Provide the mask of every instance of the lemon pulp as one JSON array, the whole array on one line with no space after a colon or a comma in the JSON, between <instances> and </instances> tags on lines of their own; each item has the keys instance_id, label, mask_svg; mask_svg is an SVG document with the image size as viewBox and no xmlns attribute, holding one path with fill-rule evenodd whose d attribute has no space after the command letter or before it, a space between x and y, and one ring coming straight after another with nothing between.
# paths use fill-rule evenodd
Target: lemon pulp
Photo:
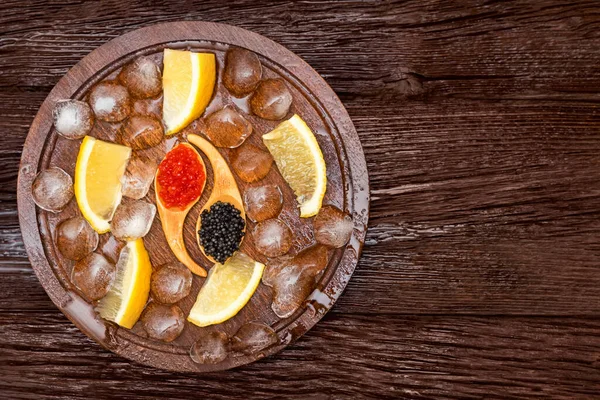
<instances>
[{"instance_id":1,"label":"lemon pulp","mask_svg":"<svg viewBox=\"0 0 600 400\"><path fill-rule=\"evenodd\" d=\"M223 264L216 264L212 267L204 284L199 293L196 301L188 316L188 320L198 326L202 327L220 323L235 316L249 301L259 284L265 267L263 264L253 260L244 253L237 252Z\"/></svg>"},{"instance_id":2,"label":"lemon pulp","mask_svg":"<svg viewBox=\"0 0 600 400\"><path fill-rule=\"evenodd\" d=\"M166 127L166 134L170 135L178 132L203 113L211 99L216 80L216 66L215 55L211 53L195 53L188 51L165 49L163 59L164 63L163 80L163 117Z\"/></svg>"},{"instance_id":3,"label":"lemon pulp","mask_svg":"<svg viewBox=\"0 0 600 400\"><path fill-rule=\"evenodd\" d=\"M125 146L102 141L86 135L80 147L75 169L75 179L74 190L79 209L84 217L97 232L104 233L110 230L110 222L121 199L121 179L124 173L131 154L131 149Z\"/></svg>"},{"instance_id":4,"label":"lemon pulp","mask_svg":"<svg viewBox=\"0 0 600 400\"><path fill-rule=\"evenodd\" d=\"M100 315L104 318L126 328L131 329L139 318L145 306L149 296L150 286L150 280L152 269L149 256L144 246L142 238L137 240L128 242L121 252L117 265L117 274L113 285L106 296L99 303L97 309Z\"/></svg>"},{"instance_id":5,"label":"lemon pulp","mask_svg":"<svg viewBox=\"0 0 600 400\"><path fill-rule=\"evenodd\" d=\"M278 125L274 130L263 136L263 142L271 153L280 172L295 194L300 207L301 217L308 217L316 215L321 207L327 184L326 168L324 159L319 145L313 133L306 123L297 114Z\"/></svg>"}]
</instances>

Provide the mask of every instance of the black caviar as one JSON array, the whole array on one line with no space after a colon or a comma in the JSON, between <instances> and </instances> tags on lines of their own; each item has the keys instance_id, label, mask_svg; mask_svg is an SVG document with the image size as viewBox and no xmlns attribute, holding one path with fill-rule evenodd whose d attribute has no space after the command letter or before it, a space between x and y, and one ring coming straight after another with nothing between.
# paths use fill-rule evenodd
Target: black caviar
<instances>
[{"instance_id":1,"label":"black caviar","mask_svg":"<svg viewBox=\"0 0 600 400\"><path fill-rule=\"evenodd\" d=\"M239 249L241 241L244 235L245 220L241 217L241 212L231 204L219 201L212 205L209 210L204 210L201 214L201 227L199 232L200 242L206 254L212 257L218 262L222 264L236 251Z\"/></svg>"}]
</instances>

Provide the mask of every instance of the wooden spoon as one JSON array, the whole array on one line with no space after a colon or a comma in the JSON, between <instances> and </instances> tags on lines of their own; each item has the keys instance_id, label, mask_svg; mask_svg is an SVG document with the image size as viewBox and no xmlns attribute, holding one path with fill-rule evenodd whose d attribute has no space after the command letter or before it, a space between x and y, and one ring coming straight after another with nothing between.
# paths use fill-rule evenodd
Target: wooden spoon
<instances>
[{"instance_id":1,"label":"wooden spoon","mask_svg":"<svg viewBox=\"0 0 600 400\"><path fill-rule=\"evenodd\" d=\"M202 245L201 245L199 233L201 225L201 217L202 211L208 209L215 203L219 201L229 203L239 210L244 221L246 220L242 199L237 184L227 163L216 148L209 142L200 136L190 133L187 137L188 141L198 147L209 159L213 172L213 178L214 182L211 195L202 208L197 221L196 230L197 241L200 248L204 255L212 262L217 263L212 257L206 254Z\"/></svg>"},{"instance_id":2,"label":"wooden spoon","mask_svg":"<svg viewBox=\"0 0 600 400\"><path fill-rule=\"evenodd\" d=\"M208 276L206 270L196 263L191 257L186 249L183 237L183 227L186 216L192 207L196 204L200 197L199 196L188 204L185 209L179 209L175 208L171 209L167 208L162 202L159 196L160 189L157 177L158 175L158 169L155 178L155 182L156 202L158 211L161 221L163 230L168 243L171 249L179 261L185 265L193 273L202 277ZM206 168L203 159L191 145L184 143L180 144L186 146L194 151L206 173ZM204 186L203 186L200 192L201 196Z\"/></svg>"}]
</instances>

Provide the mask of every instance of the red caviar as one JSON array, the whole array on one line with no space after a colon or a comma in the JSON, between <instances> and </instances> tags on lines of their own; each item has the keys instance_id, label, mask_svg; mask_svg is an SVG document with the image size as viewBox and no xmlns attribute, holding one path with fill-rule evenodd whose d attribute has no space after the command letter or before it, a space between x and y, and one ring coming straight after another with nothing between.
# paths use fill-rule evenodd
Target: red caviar
<instances>
[{"instance_id":1,"label":"red caviar","mask_svg":"<svg viewBox=\"0 0 600 400\"><path fill-rule=\"evenodd\" d=\"M159 185L159 196L163 204L168 208L184 208L201 195L206 179L206 172L195 151L186 145L180 144L168 152L158 168L157 180Z\"/></svg>"}]
</instances>

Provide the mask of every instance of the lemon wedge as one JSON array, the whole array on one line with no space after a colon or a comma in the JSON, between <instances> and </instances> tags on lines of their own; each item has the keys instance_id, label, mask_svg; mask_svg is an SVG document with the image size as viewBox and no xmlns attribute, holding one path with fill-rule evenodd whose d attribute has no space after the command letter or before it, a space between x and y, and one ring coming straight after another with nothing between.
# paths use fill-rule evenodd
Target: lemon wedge
<instances>
[{"instance_id":1,"label":"lemon wedge","mask_svg":"<svg viewBox=\"0 0 600 400\"><path fill-rule=\"evenodd\" d=\"M150 286L150 280L152 269L149 256L146 250L142 238L137 240L128 242L121 252L117 265L117 274L113 285L106 296L99 302L97 310L102 317L108 320L112 321L125 328L131 329L139 318L144 308L149 296Z\"/></svg>"},{"instance_id":2,"label":"lemon wedge","mask_svg":"<svg viewBox=\"0 0 600 400\"><path fill-rule=\"evenodd\" d=\"M262 137L264 143L272 155L280 172L297 197L302 217L310 217L316 215L321 207L327 184L326 167L323 155L314 134L305 122L296 113L288 120L281 123L272 131Z\"/></svg>"},{"instance_id":3,"label":"lemon wedge","mask_svg":"<svg viewBox=\"0 0 600 400\"><path fill-rule=\"evenodd\" d=\"M241 252L237 252L223 264L215 264L210 270L207 278L187 319L194 324L201 327L220 323L233 317L245 306L252 296L260 282L265 266Z\"/></svg>"},{"instance_id":4,"label":"lemon wedge","mask_svg":"<svg viewBox=\"0 0 600 400\"><path fill-rule=\"evenodd\" d=\"M165 49L163 59L164 63L163 80L163 117L166 127L166 135L170 135L178 132L203 113L210 101L214 89L216 78L216 66L215 55L211 53L195 53L188 51Z\"/></svg>"},{"instance_id":5,"label":"lemon wedge","mask_svg":"<svg viewBox=\"0 0 600 400\"><path fill-rule=\"evenodd\" d=\"M104 233L110 230L109 223L113 216L115 211L121 200L121 179L124 173L131 154L131 149L125 146L102 141L86 135L80 147L75 169L75 179L74 190L79 209L84 217L98 233Z\"/></svg>"}]
</instances>

